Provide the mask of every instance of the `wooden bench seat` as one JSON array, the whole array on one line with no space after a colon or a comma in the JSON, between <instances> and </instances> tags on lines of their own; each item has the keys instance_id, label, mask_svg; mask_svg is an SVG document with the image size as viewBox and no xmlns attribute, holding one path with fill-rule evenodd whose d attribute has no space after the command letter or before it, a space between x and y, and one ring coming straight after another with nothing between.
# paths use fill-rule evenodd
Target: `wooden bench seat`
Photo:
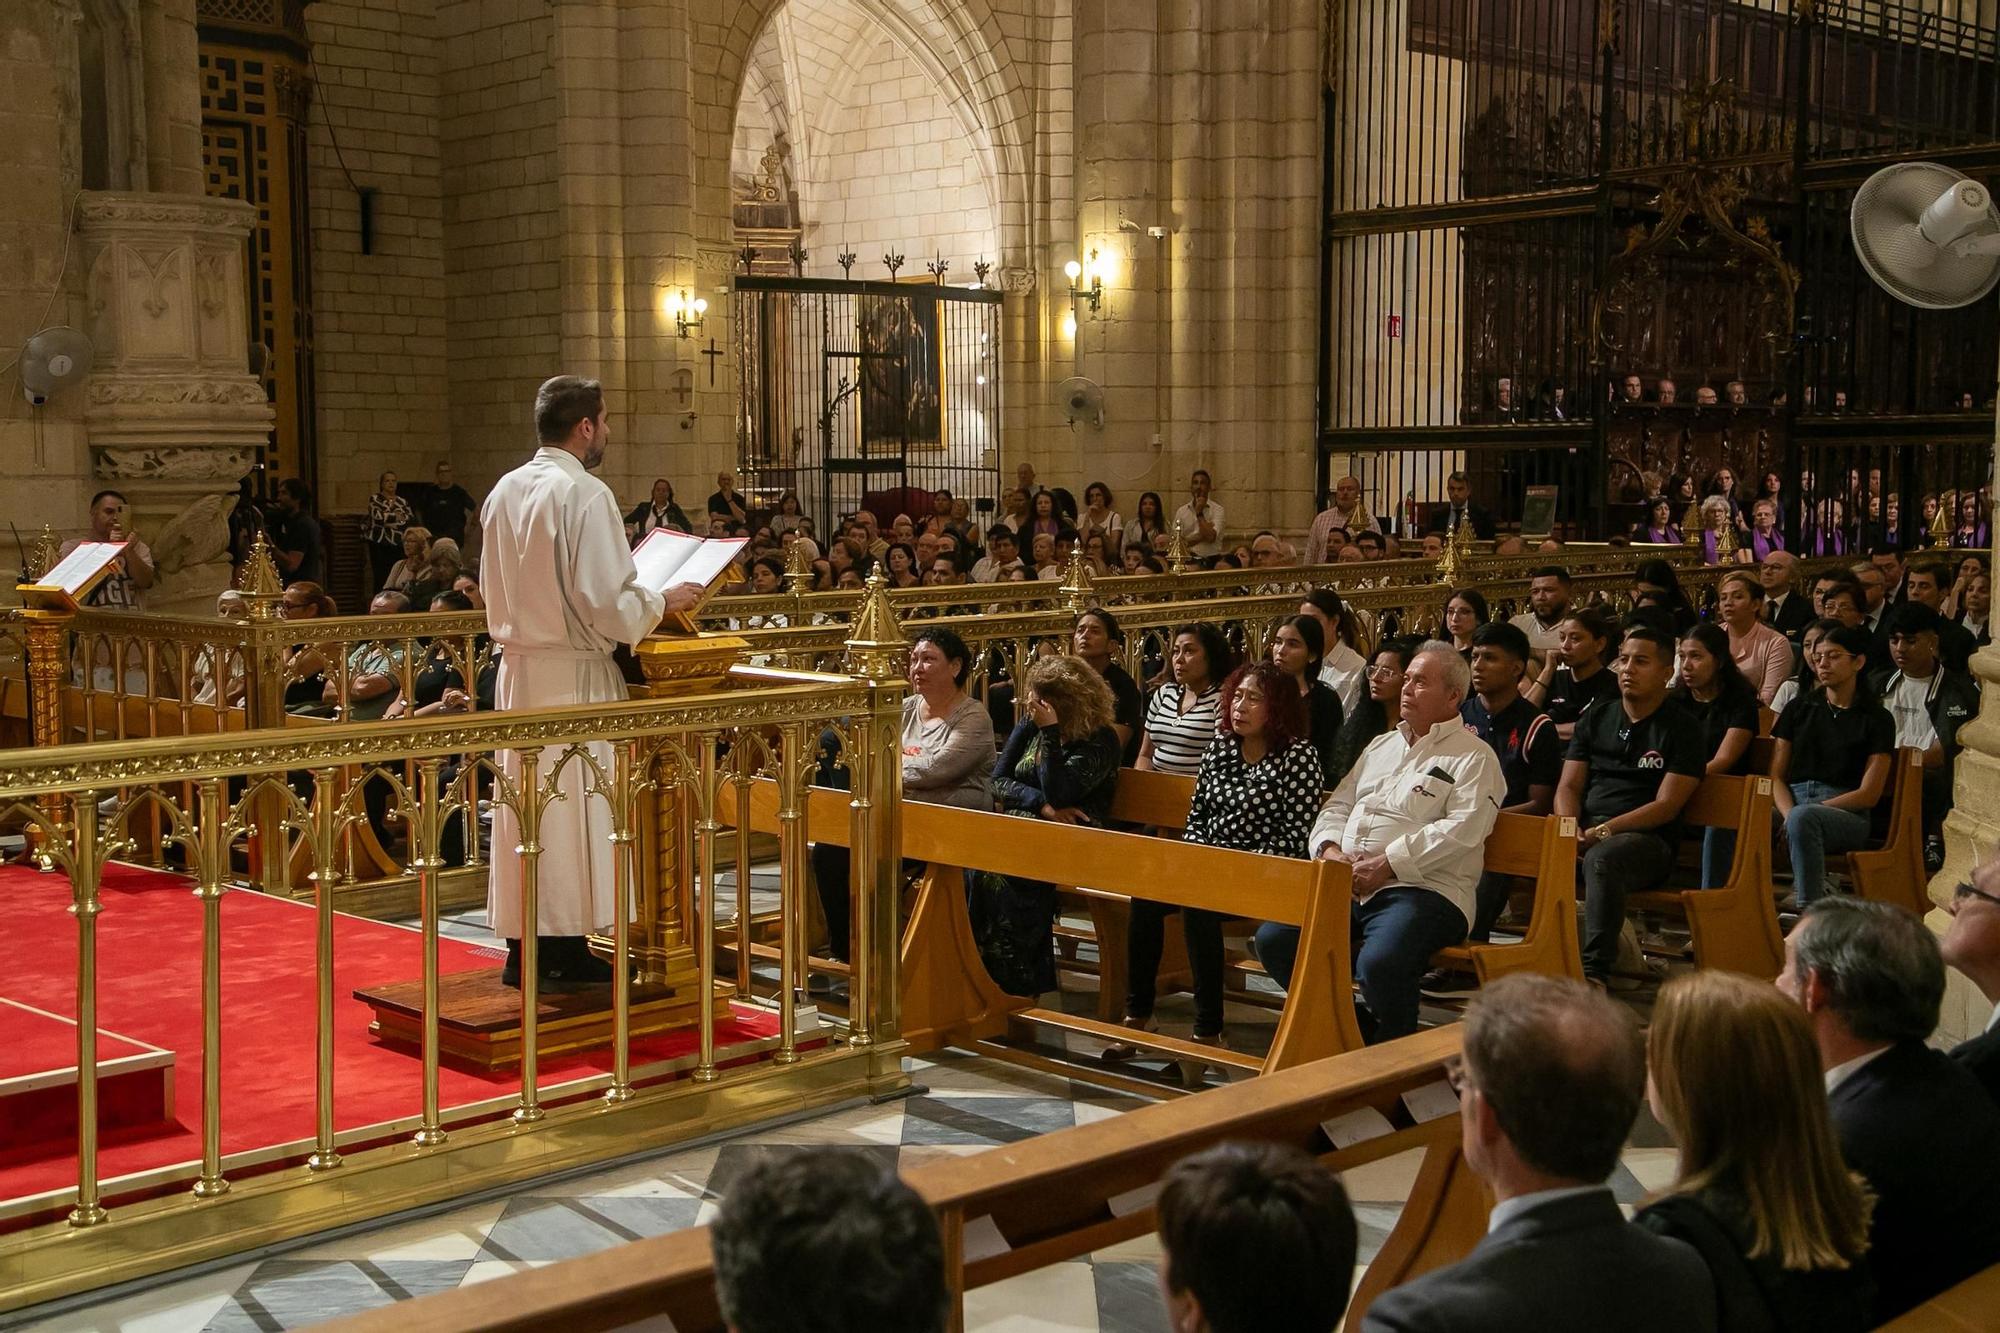
<instances>
[{"instance_id":1,"label":"wooden bench seat","mask_svg":"<svg viewBox=\"0 0 2000 1333\"><path fill-rule=\"evenodd\" d=\"M1152 1233L1156 1226L1150 1193L1174 1161L1224 1141L1251 1139L1293 1144L1340 1171L1415 1148L1424 1153L1412 1193L1350 1302L1346 1327L1355 1328L1379 1293L1464 1257L1484 1234L1491 1199L1461 1158L1457 1114L1414 1123L1399 1101L1403 1093L1437 1082L1459 1047L1459 1029L1442 1027L1178 1101L1156 1104L970 1156L932 1161L903 1171L904 1179L939 1216L952 1329L963 1328L965 1292ZM586 1333L666 1318L679 1333L721 1333L709 1230L691 1227L524 1273L394 1304L325 1325L330 1333L517 1333L550 1328ZM1322 1125L1339 1117L1371 1109L1388 1117L1390 1132L1336 1149ZM967 1240L975 1228L990 1240L976 1252Z\"/></svg>"},{"instance_id":2,"label":"wooden bench seat","mask_svg":"<svg viewBox=\"0 0 2000 1333\"><path fill-rule=\"evenodd\" d=\"M1482 986L1511 973L1528 971L1583 980L1576 912L1577 826L1573 818L1501 813L1484 847L1484 871L1532 881L1533 903L1526 931L1517 943L1468 943L1440 951L1434 958L1435 965L1471 972Z\"/></svg>"},{"instance_id":3,"label":"wooden bench seat","mask_svg":"<svg viewBox=\"0 0 2000 1333\"><path fill-rule=\"evenodd\" d=\"M969 869L1083 885L1101 894L1151 899L1301 927L1298 972L1262 1069L1267 1072L1363 1045L1354 1008L1349 947L1349 872L1346 866L1265 856L1098 829L908 802L903 806L901 857L927 863L901 941L902 1035L919 1052L953 1044L979 1049L1022 1023L1077 1030L1070 1015L1037 1009L1027 998L1008 996L994 986L978 956L966 904L964 872ZM848 793L816 788L808 793L807 834L813 841L848 845ZM778 830L776 785L761 779L751 785L750 828L770 833ZM1119 1029L1120 1035L1146 1046L1142 1035Z\"/></svg>"},{"instance_id":4,"label":"wooden bench seat","mask_svg":"<svg viewBox=\"0 0 2000 1333\"><path fill-rule=\"evenodd\" d=\"M1784 946L1774 902L1771 841L1772 780L1767 777L1708 776L1702 779L1681 815L1687 829L1725 828L1737 833L1730 872L1724 884L1713 888L1677 888L1629 894L1627 911L1665 912L1686 918L1689 928L1696 965L1738 972L1766 980L1774 979L1783 965Z\"/></svg>"},{"instance_id":5,"label":"wooden bench seat","mask_svg":"<svg viewBox=\"0 0 2000 1333\"><path fill-rule=\"evenodd\" d=\"M1991 1333L2000 1311L2000 1265L1994 1265L1959 1283L1881 1327L1883 1333Z\"/></svg>"}]
</instances>

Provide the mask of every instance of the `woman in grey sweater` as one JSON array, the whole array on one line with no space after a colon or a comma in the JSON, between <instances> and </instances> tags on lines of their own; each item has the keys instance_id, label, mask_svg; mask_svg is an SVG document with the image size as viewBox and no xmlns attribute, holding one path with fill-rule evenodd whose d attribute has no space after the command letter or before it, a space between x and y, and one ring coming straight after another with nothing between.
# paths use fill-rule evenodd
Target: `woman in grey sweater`
<instances>
[{"instance_id":1,"label":"woman in grey sweater","mask_svg":"<svg viewBox=\"0 0 2000 1333\"><path fill-rule=\"evenodd\" d=\"M995 735L987 709L966 692L972 655L958 635L946 627L921 631L911 649L908 676L912 691L903 703L902 774L905 800L992 811L991 771L995 753Z\"/></svg>"}]
</instances>

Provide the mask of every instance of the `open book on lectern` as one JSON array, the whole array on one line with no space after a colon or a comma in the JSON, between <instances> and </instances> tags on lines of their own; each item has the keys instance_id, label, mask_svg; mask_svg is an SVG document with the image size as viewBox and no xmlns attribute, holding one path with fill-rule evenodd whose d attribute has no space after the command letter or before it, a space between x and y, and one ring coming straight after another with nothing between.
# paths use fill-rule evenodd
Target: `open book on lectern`
<instances>
[{"instance_id":1,"label":"open book on lectern","mask_svg":"<svg viewBox=\"0 0 2000 1333\"><path fill-rule=\"evenodd\" d=\"M658 527L632 551L639 584L661 593L681 583L700 584L705 590L701 603L687 613L668 613L661 626L692 633L696 628L693 617L726 579L749 540L745 538L702 538Z\"/></svg>"},{"instance_id":2,"label":"open book on lectern","mask_svg":"<svg viewBox=\"0 0 2000 1333\"><path fill-rule=\"evenodd\" d=\"M69 554L34 581L16 585L25 605L31 608L75 613L91 591L109 575L129 543L122 540L109 542L89 541L79 543Z\"/></svg>"}]
</instances>

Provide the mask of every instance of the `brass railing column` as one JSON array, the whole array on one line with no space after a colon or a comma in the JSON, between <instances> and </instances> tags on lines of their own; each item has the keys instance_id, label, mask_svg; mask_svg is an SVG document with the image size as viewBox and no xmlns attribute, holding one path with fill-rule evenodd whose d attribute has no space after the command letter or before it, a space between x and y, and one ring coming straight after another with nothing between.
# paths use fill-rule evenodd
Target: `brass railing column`
<instances>
[{"instance_id":1,"label":"brass railing column","mask_svg":"<svg viewBox=\"0 0 2000 1333\"><path fill-rule=\"evenodd\" d=\"M636 862L636 837L634 829L640 803L635 788L637 742L621 742L615 747L613 781L609 800L613 821L613 881L615 912L613 920L613 1045L614 1065L612 1082L603 1095L606 1102L617 1103L631 1099L634 1094L630 1078L630 1006L631 964L630 937Z\"/></svg>"},{"instance_id":2,"label":"brass railing column","mask_svg":"<svg viewBox=\"0 0 2000 1333\"><path fill-rule=\"evenodd\" d=\"M853 722L854 751L847 756L852 792L850 803L852 908L856 917L851 951L854 962L850 1006L849 1043L857 1048L894 1037L899 1030L899 1017L900 761L901 709L905 639L888 597L886 579L879 564L870 578L845 651L846 671L869 682L869 713Z\"/></svg>"},{"instance_id":3,"label":"brass railing column","mask_svg":"<svg viewBox=\"0 0 2000 1333\"><path fill-rule=\"evenodd\" d=\"M78 1186L76 1203L68 1217L69 1226L81 1228L103 1223L107 1215L101 1204L98 1175L99 1127L98 1120L96 919L101 909L99 890L103 860L98 847L97 791L80 792L73 803L74 821L68 857L73 896L71 911L77 922L77 1012Z\"/></svg>"},{"instance_id":4,"label":"brass railing column","mask_svg":"<svg viewBox=\"0 0 2000 1333\"><path fill-rule=\"evenodd\" d=\"M222 832L227 818L225 784L221 778L207 778L200 784L197 864L198 884L194 894L202 905L202 1171L191 1190L197 1198L216 1198L230 1190L221 1168L221 902L227 888L223 873L226 850Z\"/></svg>"},{"instance_id":5,"label":"brass railing column","mask_svg":"<svg viewBox=\"0 0 2000 1333\"><path fill-rule=\"evenodd\" d=\"M736 994L741 999L751 994L751 935L753 931L750 858L751 786L754 771L749 744L745 743L745 732L738 731L732 756L735 760L734 791L736 810L734 848L734 870L736 881L735 911L733 920Z\"/></svg>"},{"instance_id":6,"label":"brass railing column","mask_svg":"<svg viewBox=\"0 0 2000 1333\"><path fill-rule=\"evenodd\" d=\"M339 816L336 793L339 770L321 767L313 772L314 796L312 828L314 894L316 923L315 950L316 1035L315 1058L315 1151L306 1159L309 1170L319 1172L340 1166L342 1158L336 1148L334 1104L335 1049L334 1016L334 897L338 878L334 863Z\"/></svg>"},{"instance_id":7,"label":"brass railing column","mask_svg":"<svg viewBox=\"0 0 2000 1333\"><path fill-rule=\"evenodd\" d=\"M698 921L697 940L697 980L699 1051L698 1062L690 1077L699 1083L716 1081L714 1015L716 884L715 840L721 826L716 816L721 794L718 786L716 751L721 733L703 732L695 739L700 748L698 771L699 898L695 906Z\"/></svg>"},{"instance_id":8,"label":"brass railing column","mask_svg":"<svg viewBox=\"0 0 2000 1333\"><path fill-rule=\"evenodd\" d=\"M875 902L877 897L874 812L877 746L873 716L854 719L851 729L854 744L846 757L850 781L850 852L851 980L848 1042L856 1047L873 1044L872 1008L878 981Z\"/></svg>"},{"instance_id":9,"label":"brass railing column","mask_svg":"<svg viewBox=\"0 0 2000 1333\"><path fill-rule=\"evenodd\" d=\"M412 1136L413 1143L428 1147L445 1143L447 1136L440 1123L439 1068L439 869L441 865L438 817L442 757L429 757L418 761L419 790L414 818L410 820L411 866L417 872L420 900L423 959L422 1071L422 1116L419 1129ZM365 767L360 781L368 781Z\"/></svg>"},{"instance_id":10,"label":"brass railing column","mask_svg":"<svg viewBox=\"0 0 2000 1333\"><path fill-rule=\"evenodd\" d=\"M807 849L802 797L809 758L807 727L794 723L783 729L778 769L780 861L780 982L779 993L780 1045L773 1059L780 1064L796 1063L796 1022L797 966L803 953L802 912Z\"/></svg>"},{"instance_id":11,"label":"brass railing column","mask_svg":"<svg viewBox=\"0 0 2000 1333\"><path fill-rule=\"evenodd\" d=\"M517 821L520 839L515 850L521 861L521 923L519 977L521 1000L521 1090L517 1107L512 1114L515 1123L526 1124L543 1118L538 1102L539 906L539 833L543 808L540 787L540 749L519 751L521 765L517 791ZM434 1017L426 1026L426 1052L434 1040Z\"/></svg>"},{"instance_id":12,"label":"brass railing column","mask_svg":"<svg viewBox=\"0 0 2000 1333\"><path fill-rule=\"evenodd\" d=\"M238 580L249 623L246 633L244 714L248 728L260 730L284 726L284 642L280 620L283 586L270 549L261 531L254 541ZM256 836L257 855L251 869L251 884L267 892L289 894L290 865L283 825L283 798L276 792L265 792L254 801L250 813ZM322 892L332 864L331 853L319 866ZM218 691L218 704L227 685L226 664Z\"/></svg>"}]
</instances>

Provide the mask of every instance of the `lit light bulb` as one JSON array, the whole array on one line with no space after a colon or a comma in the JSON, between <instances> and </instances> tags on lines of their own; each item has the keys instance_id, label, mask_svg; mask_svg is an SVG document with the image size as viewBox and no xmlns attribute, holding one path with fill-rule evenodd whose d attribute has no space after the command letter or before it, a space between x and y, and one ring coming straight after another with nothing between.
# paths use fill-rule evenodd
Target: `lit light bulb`
<instances>
[{"instance_id":1,"label":"lit light bulb","mask_svg":"<svg viewBox=\"0 0 2000 1333\"><path fill-rule=\"evenodd\" d=\"M695 298L693 305L694 312L698 316L703 315L708 307L708 304L705 298Z\"/></svg>"},{"instance_id":2,"label":"lit light bulb","mask_svg":"<svg viewBox=\"0 0 2000 1333\"><path fill-rule=\"evenodd\" d=\"M1073 339L1077 333L1077 320L1073 311L1064 316L1062 327L1064 336Z\"/></svg>"},{"instance_id":3,"label":"lit light bulb","mask_svg":"<svg viewBox=\"0 0 2000 1333\"><path fill-rule=\"evenodd\" d=\"M1079 279L1082 273L1082 266L1079 261L1072 259L1065 264L1064 271L1068 279L1073 283Z\"/></svg>"},{"instance_id":4,"label":"lit light bulb","mask_svg":"<svg viewBox=\"0 0 2000 1333\"><path fill-rule=\"evenodd\" d=\"M983 374L976 375L976 385L982 387L986 385L987 381L987 377Z\"/></svg>"}]
</instances>

